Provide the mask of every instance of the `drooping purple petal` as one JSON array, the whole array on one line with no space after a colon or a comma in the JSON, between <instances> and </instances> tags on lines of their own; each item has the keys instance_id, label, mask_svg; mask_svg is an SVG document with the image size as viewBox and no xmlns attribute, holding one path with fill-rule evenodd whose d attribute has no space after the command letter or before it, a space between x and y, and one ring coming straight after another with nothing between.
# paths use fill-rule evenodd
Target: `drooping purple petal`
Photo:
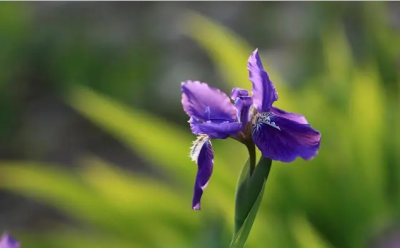
<instances>
[{"instance_id":1,"label":"drooping purple petal","mask_svg":"<svg viewBox=\"0 0 400 248\"><path fill-rule=\"evenodd\" d=\"M237 110L238 114L238 119L242 124L244 127L249 120L249 110L253 103L253 101L252 97L246 96L240 96L242 97L237 97L235 102L235 106Z\"/></svg>"},{"instance_id":2,"label":"drooping purple petal","mask_svg":"<svg viewBox=\"0 0 400 248\"><path fill-rule=\"evenodd\" d=\"M271 110L271 112L281 117L297 122L301 124L308 124L308 122L304 116L299 114L288 112L285 111L275 107L272 107Z\"/></svg>"},{"instance_id":3,"label":"drooping purple petal","mask_svg":"<svg viewBox=\"0 0 400 248\"><path fill-rule=\"evenodd\" d=\"M233 105L227 95L218 89L211 87L204 83L197 81L186 81L181 84L182 96L182 103L184 111L190 116L193 116L197 119L203 121L212 120L210 121L217 120L234 121L236 116L236 111Z\"/></svg>"},{"instance_id":4,"label":"drooping purple petal","mask_svg":"<svg viewBox=\"0 0 400 248\"><path fill-rule=\"evenodd\" d=\"M237 98L238 97L245 96L249 96L249 92L247 90L239 88L233 88L232 92L231 93L231 99L235 101Z\"/></svg>"},{"instance_id":5,"label":"drooping purple petal","mask_svg":"<svg viewBox=\"0 0 400 248\"><path fill-rule=\"evenodd\" d=\"M249 80L253 83L252 91L252 95L254 104L259 112L268 112L272 105L274 101L278 100L278 96L274 86L267 73L264 69L260 58L258 53L258 49L256 49L249 58L248 60Z\"/></svg>"},{"instance_id":6,"label":"drooping purple petal","mask_svg":"<svg viewBox=\"0 0 400 248\"><path fill-rule=\"evenodd\" d=\"M236 135L241 128L242 124L238 122L230 122L226 121L220 122L215 122L207 121L202 123L198 121L192 116L189 121L191 129L193 134L199 135L204 134L202 135L207 135L211 138L224 139L230 136L231 135Z\"/></svg>"},{"instance_id":7,"label":"drooping purple petal","mask_svg":"<svg viewBox=\"0 0 400 248\"><path fill-rule=\"evenodd\" d=\"M254 142L261 151L263 156L275 160L285 162L290 162L294 160L298 157L308 160L312 159L318 152L320 145L321 134L315 130L308 124L303 124L269 113L264 113L257 116L256 121L252 128L252 137Z\"/></svg>"},{"instance_id":8,"label":"drooping purple petal","mask_svg":"<svg viewBox=\"0 0 400 248\"><path fill-rule=\"evenodd\" d=\"M191 151L191 156L192 160L196 162L198 166L198 171L196 177L194 188L194 192L192 204L192 210L200 210L201 208L200 201L204 190L207 186L213 171L214 156L211 142L208 136L199 136L197 140L195 141Z\"/></svg>"},{"instance_id":9,"label":"drooping purple petal","mask_svg":"<svg viewBox=\"0 0 400 248\"><path fill-rule=\"evenodd\" d=\"M1 238L0 243L0 248L19 248L20 246L18 241L17 241L11 236L7 233L4 233Z\"/></svg>"}]
</instances>

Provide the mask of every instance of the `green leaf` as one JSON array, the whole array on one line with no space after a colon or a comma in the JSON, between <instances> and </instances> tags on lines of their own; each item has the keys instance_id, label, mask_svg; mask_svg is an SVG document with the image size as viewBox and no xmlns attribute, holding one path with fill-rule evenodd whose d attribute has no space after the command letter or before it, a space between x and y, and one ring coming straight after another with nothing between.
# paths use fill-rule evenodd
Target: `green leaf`
<instances>
[{"instance_id":1,"label":"green leaf","mask_svg":"<svg viewBox=\"0 0 400 248\"><path fill-rule=\"evenodd\" d=\"M241 172L239 179L236 195L235 223L234 234L230 247L234 248L244 247L261 203L264 191L266 181L268 177L272 164L272 160L261 157L259 162L253 174L249 175L250 158L246 163Z\"/></svg>"},{"instance_id":2,"label":"green leaf","mask_svg":"<svg viewBox=\"0 0 400 248\"><path fill-rule=\"evenodd\" d=\"M235 201L235 220L234 233L237 233L244 222L247 216L246 211L247 208L248 210L247 204L243 204L248 202L248 195L243 191L246 191L248 187L249 178L249 174L250 158L248 158L240 173L237 185ZM245 214L240 214L243 213Z\"/></svg>"},{"instance_id":3,"label":"green leaf","mask_svg":"<svg viewBox=\"0 0 400 248\"><path fill-rule=\"evenodd\" d=\"M214 20L195 12L190 11L185 14L182 22L184 25L183 33L198 43L207 53L216 67L220 75L223 77L225 85L247 89L251 89L251 84L248 79L247 60L256 47L248 43L245 39ZM273 80L275 84L281 84L283 80L267 60L263 60L264 68L266 68L270 75L273 75Z\"/></svg>"}]
</instances>

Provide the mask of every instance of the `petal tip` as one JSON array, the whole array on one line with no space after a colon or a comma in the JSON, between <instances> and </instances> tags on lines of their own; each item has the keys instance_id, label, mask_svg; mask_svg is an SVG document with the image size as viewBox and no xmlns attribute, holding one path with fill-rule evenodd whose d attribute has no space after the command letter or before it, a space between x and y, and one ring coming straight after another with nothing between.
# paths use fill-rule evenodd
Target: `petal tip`
<instances>
[{"instance_id":1,"label":"petal tip","mask_svg":"<svg viewBox=\"0 0 400 248\"><path fill-rule=\"evenodd\" d=\"M198 80L187 80L182 82L181 81L181 85L192 84L204 84L209 85L205 82L202 82Z\"/></svg>"},{"instance_id":2,"label":"petal tip","mask_svg":"<svg viewBox=\"0 0 400 248\"><path fill-rule=\"evenodd\" d=\"M195 204L193 207L192 205L192 210L198 211L201 210L200 203Z\"/></svg>"},{"instance_id":3,"label":"petal tip","mask_svg":"<svg viewBox=\"0 0 400 248\"><path fill-rule=\"evenodd\" d=\"M0 247L13 248L18 248L20 247L19 242L12 237L8 232L4 232L0 239Z\"/></svg>"},{"instance_id":4,"label":"petal tip","mask_svg":"<svg viewBox=\"0 0 400 248\"><path fill-rule=\"evenodd\" d=\"M278 100L278 96L275 87L270 79L268 74L265 70L258 52L257 48L250 56L248 60L247 68L249 72L249 79L253 86L252 91L254 101L254 105L256 106L258 111L268 112L274 101Z\"/></svg>"},{"instance_id":5,"label":"petal tip","mask_svg":"<svg viewBox=\"0 0 400 248\"><path fill-rule=\"evenodd\" d=\"M183 92L184 88L186 88L186 85L195 82L191 80L187 80L182 82L181 83L181 89Z\"/></svg>"},{"instance_id":6,"label":"petal tip","mask_svg":"<svg viewBox=\"0 0 400 248\"><path fill-rule=\"evenodd\" d=\"M245 96L249 96L249 92L247 90L240 88L235 87L235 88L232 89L231 94L231 99L234 101L236 101L238 97Z\"/></svg>"},{"instance_id":7,"label":"petal tip","mask_svg":"<svg viewBox=\"0 0 400 248\"><path fill-rule=\"evenodd\" d=\"M196 124L199 122L192 116L191 115L188 121L188 123L193 124L193 123Z\"/></svg>"},{"instance_id":8,"label":"petal tip","mask_svg":"<svg viewBox=\"0 0 400 248\"><path fill-rule=\"evenodd\" d=\"M259 65L258 63L261 63L261 60L259 54L259 50L257 47L252 53L249 58L249 63L252 62L257 62L257 64L258 65Z\"/></svg>"}]
</instances>

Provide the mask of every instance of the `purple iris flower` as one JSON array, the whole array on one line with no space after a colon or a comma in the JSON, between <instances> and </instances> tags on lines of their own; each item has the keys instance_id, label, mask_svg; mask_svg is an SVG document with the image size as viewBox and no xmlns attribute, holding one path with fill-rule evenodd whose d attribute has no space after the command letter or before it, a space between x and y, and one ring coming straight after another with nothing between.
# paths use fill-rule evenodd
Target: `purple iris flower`
<instances>
[{"instance_id":1,"label":"purple iris flower","mask_svg":"<svg viewBox=\"0 0 400 248\"><path fill-rule=\"evenodd\" d=\"M263 67L257 48L248 59L249 79L252 83L252 95L245 89L233 88L231 95L232 102L223 92L204 83L196 81L186 81L181 84L183 108L190 118L189 122L192 132L198 137L191 149L190 157L199 165L194 188L192 208L196 210L200 210L200 199L210 179L213 169L213 160L214 156L212 147L211 139L220 139L233 138L247 145L252 144L257 146L264 157L281 162L291 162L298 157L308 160L312 159L318 152L320 145L321 134L312 128L303 115L287 112L272 106L274 102L278 100L278 96L274 86Z\"/></svg>"},{"instance_id":2,"label":"purple iris flower","mask_svg":"<svg viewBox=\"0 0 400 248\"><path fill-rule=\"evenodd\" d=\"M20 248L20 246L18 242L12 237L7 233L4 233L1 238L0 241L0 248Z\"/></svg>"}]
</instances>

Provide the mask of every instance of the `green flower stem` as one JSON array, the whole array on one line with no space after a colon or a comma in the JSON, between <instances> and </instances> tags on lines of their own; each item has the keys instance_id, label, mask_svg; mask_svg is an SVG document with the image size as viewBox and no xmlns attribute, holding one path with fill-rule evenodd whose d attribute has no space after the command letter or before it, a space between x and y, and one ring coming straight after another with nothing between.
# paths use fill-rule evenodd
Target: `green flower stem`
<instances>
[{"instance_id":1,"label":"green flower stem","mask_svg":"<svg viewBox=\"0 0 400 248\"><path fill-rule=\"evenodd\" d=\"M256 153L255 144L253 143L247 143L246 146L248 150L250 160L249 173L250 177L252 175L255 169L256 159Z\"/></svg>"}]
</instances>

